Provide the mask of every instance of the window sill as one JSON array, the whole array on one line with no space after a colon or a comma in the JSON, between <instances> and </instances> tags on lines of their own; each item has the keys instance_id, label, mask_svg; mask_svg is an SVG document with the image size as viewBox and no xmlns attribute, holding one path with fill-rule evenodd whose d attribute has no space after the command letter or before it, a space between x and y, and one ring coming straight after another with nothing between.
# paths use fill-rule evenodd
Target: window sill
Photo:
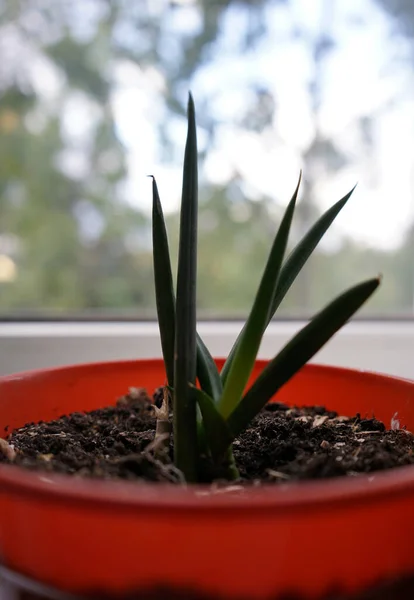
<instances>
[{"instance_id":1,"label":"window sill","mask_svg":"<svg viewBox=\"0 0 414 600\"><path fill-rule=\"evenodd\" d=\"M155 357L161 356L158 328L157 322L117 323L81 322L51 323L10 323L0 323L0 375L33 369L79 363ZM361 321L348 324L314 357L314 362L381 372L414 379L414 321ZM242 322L200 322L198 331L214 356L226 356L242 326ZM271 358L304 323L297 321L273 322L268 328L262 344L259 357Z\"/></svg>"}]
</instances>

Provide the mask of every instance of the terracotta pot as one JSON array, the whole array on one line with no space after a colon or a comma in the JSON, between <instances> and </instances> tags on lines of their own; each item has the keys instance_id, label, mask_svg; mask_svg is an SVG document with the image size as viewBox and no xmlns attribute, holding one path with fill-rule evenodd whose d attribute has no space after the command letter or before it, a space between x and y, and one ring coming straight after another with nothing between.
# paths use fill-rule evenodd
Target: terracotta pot
<instances>
[{"instance_id":1,"label":"terracotta pot","mask_svg":"<svg viewBox=\"0 0 414 600\"><path fill-rule=\"evenodd\" d=\"M187 490L171 487L85 480L30 472L3 465L0 469L0 552L3 565L33 579L72 593L98 592L115 593L146 589L161 585L193 589L225 597L265 598L287 592L294 592L313 599L333 588L354 592L379 580L414 572L414 466L354 478L295 484L250 491L241 497L198 495L195 487ZM105 363L23 373L0 379L0 435L29 421L50 420L70 411L88 410L111 404L131 386L145 386L151 392L164 381L163 364L158 359L134 362ZM287 403L327 405L343 414L374 414L388 425L396 411L401 424L414 431L414 382L363 372L312 365L307 366L280 391L276 399ZM253 377L257 375L266 363L258 360Z\"/></svg>"}]
</instances>

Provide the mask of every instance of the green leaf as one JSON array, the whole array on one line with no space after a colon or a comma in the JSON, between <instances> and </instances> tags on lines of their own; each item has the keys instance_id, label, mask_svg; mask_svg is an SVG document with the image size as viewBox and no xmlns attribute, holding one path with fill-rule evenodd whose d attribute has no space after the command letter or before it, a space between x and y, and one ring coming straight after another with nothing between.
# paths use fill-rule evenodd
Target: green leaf
<instances>
[{"instance_id":1,"label":"green leaf","mask_svg":"<svg viewBox=\"0 0 414 600\"><path fill-rule=\"evenodd\" d=\"M350 192L337 202L320 217L303 238L291 252L281 270L279 281L269 317L269 321L272 319L277 309L299 273L334 220L350 198L356 186L354 186Z\"/></svg>"},{"instance_id":2,"label":"green leaf","mask_svg":"<svg viewBox=\"0 0 414 600\"><path fill-rule=\"evenodd\" d=\"M225 420L220 413L214 400L202 390L192 386L202 415L203 421L204 437L214 461L220 461L224 456L227 450L230 446L233 440Z\"/></svg>"},{"instance_id":3,"label":"green leaf","mask_svg":"<svg viewBox=\"0 0 414 600\"><path fill-rule=\"evenodd\" d=\"M201 337L197 333L197 375L201 388L217 402L221 396L223 389L219 372L213 358L204 343Z\"/></svg>"},{"instance_id":4,"label":"green leaf","mask_svg":"<svg viewBox=\"0 0 414 600\"><path fill-rule=\"evenodd\" d=\"M252 309L244 328L228 373L219 405L220 411L224 418L228 417L239 401L250 376L268 320L274 297L277 287L277 283L286 248L300 183L300 177L291 201L286 210L274 241Z\"/></svg>"},{"instance_id":5,"label":"green leaf","mask_svg":"<svg viewBox=\"0 0 414 600\"><path fill-rule=\"evenodd\" d=\"M353 287L335 299L320 312L300 331L296 334L273 360L266 367L230 415L227 422L230 430L234 436L238 435L258 413L278 390L304 365L310 360L331 337L335 334L366 301L377 288L380 282L380 278L374 278L361 283Z\"/></svg>"},{"instance_id":6,"label":"green leaf","mask_svg":"<svg viewBox=\"0 0 414 600\"><path fill-rule=\"evenodd\" d=\"M175 298L168 240L164 217L155 178L152 176L153 184L152 230L153 240L153 254L156 302L162 349L169 387L173 387L174 375L174 347L175 325ZM218 370L212 357L200 336L197 333L197 376L203 389L217 400L222 392L222 385Z\"/></svg>"},{"instance_id":7,"label":"green leaf","mask_svg":"<svg viewBox=\"0 0 414 600\"><path fill-rule=\"evenodd\" d=\"M153 198L152 217L153 255L156 302L162 349L169 387L173 387L174 377L174 347L175 325L175 298L173 286L173 280L168 240L164 217L155 178L152 177ZM212 357L200 336L197 333L197 376L203 389L217 400L222 392L222 384L218 370Z\"/></svg>"},{"instance_id":8,"label":"green leaf","mask_svg":"<svg viewBox=\"0 0 414 600\"><path fill-rule=\"evenodd\" d=\"M277 309L299 273L336 217L345 205L355 189L355 186L351 191L324 213L316 222L289 255L281 269L276 291L269 316L268 323L272 319ZM221 371L221 378L224 385L242 335L243 329L233 346Z\"/></svg>"},{"instance_id":9,"label":"green leaf","mask_svg":"<svg viewBox=\"0 0 414 600\"><path fill-rule=\"evenodd\" d=\"M175 301L173 285L173 280L167 234L164 217L155 178L152 176L152 190L153 194L152 217L153 257L156 302L158 321L160 332L161 343L165 367L169 386L173 388L174 382L174 350L175 328Z\"/></svg>"},{"instance_id":10,"label":"green leaf","mask_svg":"<svg viewBox=\"0 0 414 600\"><path fill-rule=\"evenodd\" d=\"M188 129L184 161L183 185L181 206L176 309L174 391L173 399L174 449L175 464L183 473L187 482L195 481L197 469L197 446L196 401L189 383L195 384L196 374L196 294L198 183L196 126L194 102L189 94L188 111Z\"/></svg>"}]
</instances>

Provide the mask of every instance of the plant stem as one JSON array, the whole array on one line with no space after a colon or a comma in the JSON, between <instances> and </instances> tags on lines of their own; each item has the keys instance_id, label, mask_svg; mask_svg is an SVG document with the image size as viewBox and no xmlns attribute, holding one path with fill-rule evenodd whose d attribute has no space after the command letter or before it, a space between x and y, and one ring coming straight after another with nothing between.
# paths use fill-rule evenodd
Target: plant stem
<instances>
[{"instance_id":1,"label":"plant stem","mask_svg":"<svg viewBox=\"0 0 414 600\"><path fill-rule=\"evenodd\" d=\"M163 392L163 401L160 409L154 405L154 409L157 419L155 436L154 440L156 449L156 457L163 460L168 451L172 429L172 425L169 419L169 391L167 386L165 386Z\"/></svg>"},{"instance_id":2,"label":"plant stem","mask_svg":"<svg viewBox=\"0 0 414 600\"><path fill-rule=\"evenodd\" d=\"M225 458L226 470L225 476L229 481L233 481L239 479L240 475L235 462L231 445L227 450Z\"/></svg>"}]
</instances>

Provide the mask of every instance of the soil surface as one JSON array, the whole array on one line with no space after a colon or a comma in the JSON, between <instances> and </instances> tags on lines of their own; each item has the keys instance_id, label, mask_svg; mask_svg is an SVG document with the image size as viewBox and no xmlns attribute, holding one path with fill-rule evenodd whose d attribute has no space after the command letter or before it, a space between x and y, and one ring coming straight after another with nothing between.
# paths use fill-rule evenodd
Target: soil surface
<instances>
[{"instance_id":1,"label":"soil surface","mask_svg":"<svg viewBox=\"0 0 414 600\"><path fill-rule=\"evenodd\" d=\"M249 428L237 438L234 444L234 455L240 474L240 483L257 485L263 483L282 484L289 481L356 475L414 463L414 436L403 429L390 430L371 415L341 416L322 407L292 408L279 402L268 405L254 420ZM160 460L160 444L154 441L156 421L152 401L144 390L136 389L112 406L87 413L74 413L50 422L30 423L10 433L8 440L14 451L0 451L0 462L11 462L29 469L38 469L86 477L180 483L183 479L172 463L173 445L172 439ZM153 397L158 407L163 394L160 388Z\"/></svg>"}]
</instances>

